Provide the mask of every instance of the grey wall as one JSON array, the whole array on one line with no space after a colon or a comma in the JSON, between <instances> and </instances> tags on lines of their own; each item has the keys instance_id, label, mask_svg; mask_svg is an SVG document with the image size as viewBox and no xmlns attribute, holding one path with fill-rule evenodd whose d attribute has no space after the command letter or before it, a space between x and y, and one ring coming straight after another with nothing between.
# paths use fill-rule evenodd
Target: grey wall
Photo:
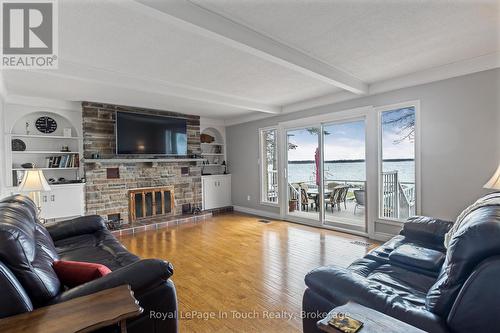
<instances>
[{"instance_id":1,"label":"grey wall","mask_svg":"<svg viewBox=\"0 0 500 333\"><path fill-rule=\"evenodd\" d=\"M4 140L5 136L3 132L4 126L4 114L5 110L4 103L4 97L0 95L0 129L2 129L0 135L0 198L3 197L4 194L3 194L5 186L5 157L5 148L4 150L5 145Z\"/></svg>"},{"instance_id":2,"label":"grey wall","mask_svg":"<svg viewBox=\"0 0 500 333\"><path fill-rule=\"evenodd\" d=\"M414 100L421 100L421 120L422 214L453 220L465 207L479 196L488 192L481 188L497 168L500 158L500 69L496 69L366 97L335 104L247 123L227 127L227 147L232 176L232 200L234 205L279 214L279 209L259 204L258 140L258 128L277 125L278 122L370 105L379 106ZM251 195L251 200L247 200L247 195Z\"/></svg>"}]
</instances>

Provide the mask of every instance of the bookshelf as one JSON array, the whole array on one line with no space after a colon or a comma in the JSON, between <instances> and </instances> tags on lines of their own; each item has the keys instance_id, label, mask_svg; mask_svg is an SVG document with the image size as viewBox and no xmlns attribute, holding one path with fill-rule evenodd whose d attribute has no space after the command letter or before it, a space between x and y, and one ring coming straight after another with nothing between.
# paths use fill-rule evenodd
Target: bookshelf
<instances>
[{"instance_id":1,"label":"bookshelf","mask_svg":"<svg viewBox=\"0 0 500 333\"><path fill-rule=\"evenodd\" d=\"M29 133L25 133L24 124L27 123L33 124L34 120L38 115L29 114L24 117L20 118L12 128L12 132L5 135L5 143L7 155L7 177L8 184L14 188L18 186L26 169L21 165L29 163L33 163L36 168L42 169L47 180L51 183L57 182L62 178L68 181L79 180L83 174L82 162L81 160L82 156L83 138L78 136L78 132L69 119L54 115L58 122L58 131L50 134L43 134L31 126ZM24 144L25 150L13 150L12 140L21 140ZM64 136L62 132L63 128L71 128L71 136Z\"/></svg>"},{"instance_id":2,"label":"bookshelf","mask_svg":"<svg viewBox=\"0 0 500 333\"><path fill-rule=\"evenodd\" d=\"M201 143L201 155L203 159L203 174L222 174L225 168L222 162L226 160L225 155L225 150L224 137L217 129L209 127L205 129L200 133L209 135L214 138L214 142L206 143Z\"/></svg>"}]
</instances>

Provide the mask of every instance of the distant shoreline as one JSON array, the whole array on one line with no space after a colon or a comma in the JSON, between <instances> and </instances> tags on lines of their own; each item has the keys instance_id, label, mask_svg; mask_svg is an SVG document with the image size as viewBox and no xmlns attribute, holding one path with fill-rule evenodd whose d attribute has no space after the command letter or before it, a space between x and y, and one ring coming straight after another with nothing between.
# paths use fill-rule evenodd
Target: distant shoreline
<instances>
[{"instance_id":1,"label":"distant shoreline","mask_svg":"<svg viewBox=\"0 0 500 333\"><path fill-rule=\"evenodd\" d=\"M363 159L356 159L352 160L328 160L324 162L326 163L356 163L365 162L365 160ZM313 160L302 160L300 161L288 161L289 164L306 164L315 163L315 161ZM385 159L382 161L387 162L397 162L414 161L414 159Z\"/></svg>"}]
</instances>

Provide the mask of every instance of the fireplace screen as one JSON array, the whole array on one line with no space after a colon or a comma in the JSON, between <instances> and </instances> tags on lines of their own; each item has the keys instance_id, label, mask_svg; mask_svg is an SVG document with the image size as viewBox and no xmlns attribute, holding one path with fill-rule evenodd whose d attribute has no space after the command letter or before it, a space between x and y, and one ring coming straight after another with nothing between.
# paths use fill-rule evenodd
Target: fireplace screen
<instances>
[{"instance_id":1,"label":"fireplace screen","mask_svg":"<svg viewBox=\"0 0 500 333\"><path fill-rule=\"evenodd\" d=\"M131 223L141 219L166 215L171 215L174 210L174 191L172 186L162 187L134 189L129 191L129 201L130 217Z\"/></svg>"}]
</instances>

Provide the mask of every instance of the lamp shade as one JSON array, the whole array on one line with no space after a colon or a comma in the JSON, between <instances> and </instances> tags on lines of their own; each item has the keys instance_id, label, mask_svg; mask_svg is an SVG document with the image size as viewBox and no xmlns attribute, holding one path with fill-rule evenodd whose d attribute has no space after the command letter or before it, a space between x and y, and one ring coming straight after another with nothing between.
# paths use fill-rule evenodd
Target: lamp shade
<instances>
[{"instance_id":1,"label":"lamp shade","mask_svg":"<svg viewBox=\"0 0 500 333\"><path fill-rule=\"evenodd\" d=\"M494 174L491 178L484 186L484 188L491 189L500 190L500 164L499 166Z\"/></svg>"},{"instance_id":2,"label":"lamp shade","mask_svg":"<svg viewBox=\"0 0 500 333\"><path fill-rule=\"evenodd\" d=\"M46 191L50 191L51 189L44 176L42 170L38 169L30 169L25 172L22 182L19 186L19 191L29 192Z\"/></svg>"}]
</instances>

